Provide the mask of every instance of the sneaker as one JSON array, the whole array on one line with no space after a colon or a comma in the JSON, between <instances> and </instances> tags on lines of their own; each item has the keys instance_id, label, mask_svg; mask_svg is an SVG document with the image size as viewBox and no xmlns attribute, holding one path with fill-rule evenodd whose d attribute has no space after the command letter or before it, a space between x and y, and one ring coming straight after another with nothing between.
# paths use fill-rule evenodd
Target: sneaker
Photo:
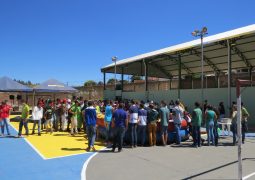
<instances>
[{"instance_id":1,"label":"sneaker","mask_svg":"<svg viewBox=\"0 0 255 180\"><path fill-rule=\"evenodd\" d=\"M90 147L87 147L86 150L88 152L90 152Z\"/></svg>"},{"instance_id":2,"label":"sneaker","mask_svg":"<svg viewBox=\"0 0 255 180\"><path fill-rule=\"evenodd\" d=\"M33 130L31 134L34 135L35 133Z\"/></svg>"},{"instance_id":3,"label":"sneaker","mask_svg":"<svg viewBox=\"0 0 255 180\"><path fill-rule=\"evenodd\" d=\"M122 149L118 149L118 152L122 152Z\"/></svg>"},{"instance_id":4,"label":"sneaker","mask_svg":"<svg viewBox=\"0 0 255 180\"><path fill-rule=\"evenodd\" d=\"M94 152L96 152L97 151L93 145L92 147L91 147Z\"/></svg>"},{"instance_id":5,"label":"sneaker","mask_svg":"<svg viewBox=\"0 0 255 180\"><path fill-rule=\"evenodd\" d=\"M41 136L41 133L38 133L38 136Z\"/></svg>"},{"instance_id":6,"label":"sneaker","mask_svg":"<svg viewBox=\"0 0 255 180\"><path fill-rule=\"evenodd\" d=\"M113 149L110 151L115 152L115 148L111 148Z\"/></svg>"}]
</instances>

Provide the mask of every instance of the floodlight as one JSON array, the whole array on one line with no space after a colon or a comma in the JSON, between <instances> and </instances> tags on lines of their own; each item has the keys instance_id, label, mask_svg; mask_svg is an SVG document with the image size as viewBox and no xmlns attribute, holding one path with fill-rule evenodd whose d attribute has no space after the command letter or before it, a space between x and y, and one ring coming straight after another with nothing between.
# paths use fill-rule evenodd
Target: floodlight
<instances>
[{"instance_id":1,"label":"floodlight","mask_svg":"<svg viewBox=\"0 0 255 180\"><path fill-rule=\"evenodd\" d=\"M117 61L118 57L117 59L117 56L113 56L112 59L112 61Z\"/></svg>"},{"instance_id":2,"label":"floodlight","mask_svg":"<svg viewBox=\"0 0 255 180\"><path fill-rule=\"evenodd\" d=\"M207 33L207 27L203 27L202 29L202 33Z\"/></svg>"}]
</instances>

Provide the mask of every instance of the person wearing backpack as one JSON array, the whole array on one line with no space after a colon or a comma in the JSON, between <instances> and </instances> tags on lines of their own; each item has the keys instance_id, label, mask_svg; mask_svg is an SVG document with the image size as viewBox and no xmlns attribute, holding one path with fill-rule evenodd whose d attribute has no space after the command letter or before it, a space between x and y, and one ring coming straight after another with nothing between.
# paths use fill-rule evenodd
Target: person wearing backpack
<instances>
[{"instance_id":1,"label":"person wearing backpack","mask_svg":"<svg viewBox=\"0 0 255 180\"><path fill-rule=\"evenodd\" d=\"M47 134L49 130L51 134L53 131L53 127L52 129L53 125L53 121L52 123L53 115L53 111L52 107L48 105L46 108L44 115L45 120L46 132Z\"/></svg>"}]
</instances>

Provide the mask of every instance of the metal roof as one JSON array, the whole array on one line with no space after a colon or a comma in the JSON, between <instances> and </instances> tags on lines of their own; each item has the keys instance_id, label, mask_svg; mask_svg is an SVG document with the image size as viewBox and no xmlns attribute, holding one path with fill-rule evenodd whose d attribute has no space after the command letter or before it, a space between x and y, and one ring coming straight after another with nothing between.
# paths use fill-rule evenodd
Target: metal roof
<instances>
[{"instance_id":1,"label":"metal roof","mask_svg":"<svg viewBox=\"0 0 255 180\"><path fill-rule=\"evenodd\" d=\"M79 91L75 89L62 83L57 80L53 79L50 79L46 81L35 87L34 90L37 92L66 92L73 93L71 92L76 92Z\"/></svg>"},{"instance_id":2,"label":"metal roof","mask_svg":"<svg viewBox=\"0 0 255 180\"><path fill-rule=\"evenodd\" d=\"M181 60L181 68L182 66L181 74L184 75L201 73L201 43L200 39L172 46L165 48L118 61L117 62L117 73L120 74L122 73L130 75L136 75L143 76L145 73L144 63L146 63L148 68L148 76L155 77L169 78L173 76L178 76L179 60ZM251 25L225 32L210 36L204 38L204 74L220 73L228 69L228 45L227 41L231 42L232 69L251 68L255 66L255 24ZM108 73L114 73L114 63L102 68L101 71Z\"/></svg>"},{"instance_id":3,"label":"metal roof","mask_svg":"<svg viewBox=\"0 0 255 180\"><path fill-rule=\"evenodd\" d=\"M0 80L0 92L32 92L32 88L29 87L21 84L15 81L8 77L1 77Z\"/></svg>"}]
</instances>

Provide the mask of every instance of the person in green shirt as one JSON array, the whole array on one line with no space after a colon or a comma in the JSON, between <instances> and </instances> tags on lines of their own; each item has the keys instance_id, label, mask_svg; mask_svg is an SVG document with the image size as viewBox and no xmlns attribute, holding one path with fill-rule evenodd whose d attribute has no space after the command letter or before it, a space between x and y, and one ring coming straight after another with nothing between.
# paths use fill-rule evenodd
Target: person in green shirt
<instances>
[{"instance_id":1,"label":"person in green shirt","mask_svg":"<svg viewBox=\"0 0 255 180\"><path fill-rule=\"evenodd\" d=\"M195 108L192 113L192 117L191 121L192 127L193 145L195 147L201 147L201 134L200 130L202 121L202 111L200 107L200 103L199 102L195 102Z\"/></svg>"},{"instance_id":2,"label":"person in green shirt","mask_svg":"<svg viewBox=\"0 0 255 180\"><path fill-rule=\"evenodd\" d=\"M76 134L78 133L77 126L77 119L79 111L79 102L80 101L76 100L74 105L72 105L69 111L69 112L71 115L71 132L70 130L71 135L74 135L74 133Z\"/></svg>"},{"instance_id":3,"label":"person in green shirt","mask_svg":"<svg viewBox=\"0 0 255 180\"><path fill-rule=\"evenodd\" d=\"M242 127L241 125L242 130L241 128L242 132L242 144L246 143L245 142L245 134L248 130L248 126L247 121L248 117L250 116L247 110L244 106L243 101L241 104L241 112L242 116L241 123Z\"/></svg>"},{"instance_id":4,"label":"person in green shirt","mask_svg":"<svg viewBox=\"0 0 255 180\"><path fill-rule=\"evenodd\" d=\"M82 109L80 105L78 107L77 114L77 118L78 126L77 124L78 132L82 131L81 130L81 129L83 122L83 118L81 109Z\"/></svg>"},{"instance_id":5,"label":"person in green shirt","mask_svg":"<svg viewBox=\"0 0 255 180\"><path fill-rule=\"evenodd\" d=\"M21 119L19 125L19 130L18 137L21 137L23 126L25 127L27 137L29 134L28 123L29 111L29 107L26 103L24 99L21 100L22 106L22 110Z\"/></svg>"}]
</instances>

